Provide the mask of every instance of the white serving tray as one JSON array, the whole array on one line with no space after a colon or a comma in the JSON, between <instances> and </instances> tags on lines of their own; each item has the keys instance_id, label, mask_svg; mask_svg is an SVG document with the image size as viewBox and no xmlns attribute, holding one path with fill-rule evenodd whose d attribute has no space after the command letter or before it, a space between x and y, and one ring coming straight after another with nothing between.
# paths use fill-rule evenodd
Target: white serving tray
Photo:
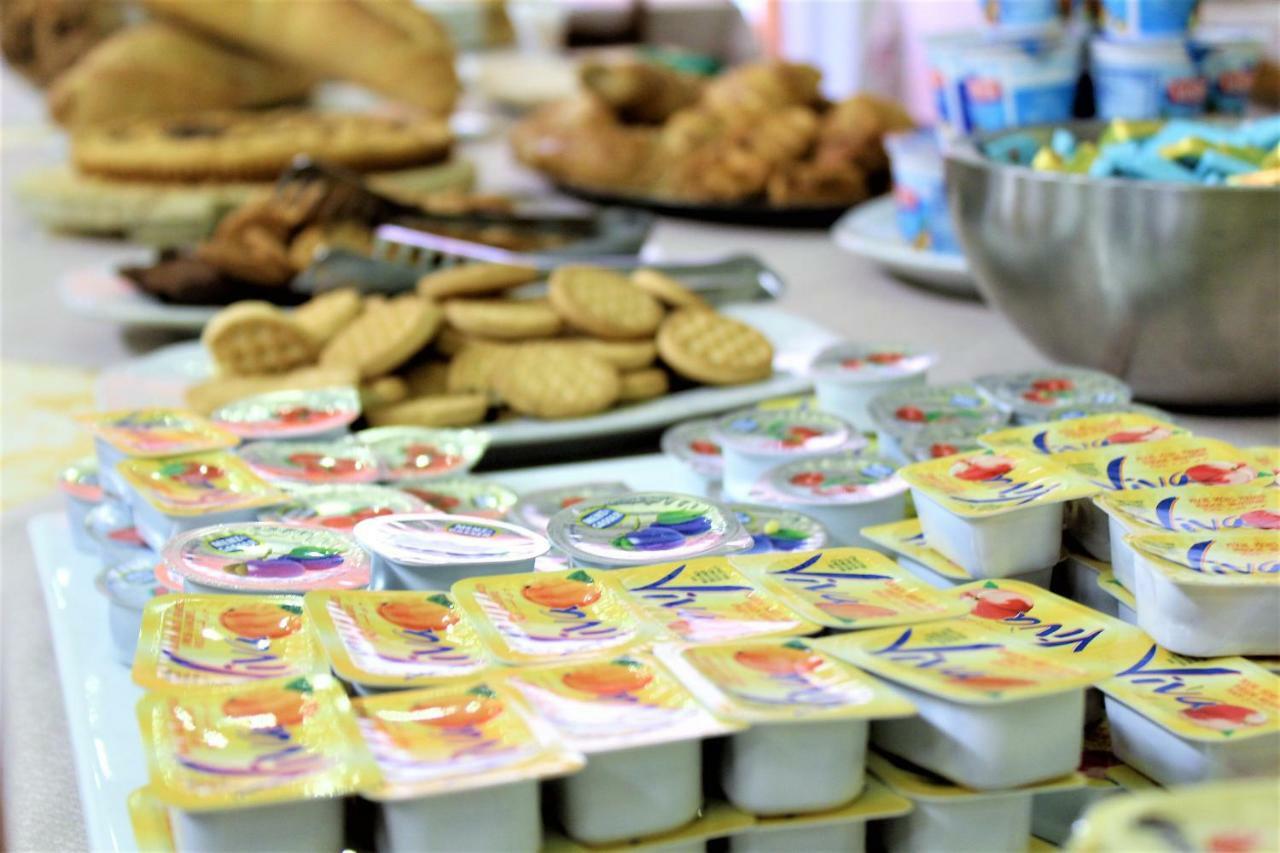
<instances>
[{"instance_id":1,"label":"white serving tray","mask_svg":"<svg viewBox=\"0 0 1280 853\"><path fill-rule=\"evenodd\" d=\"M842 216L832 228L832 237L836 244L847 251L871 261L899 277L931 288L969 297L978 297L978 293L965 257L911 246L902 236L897 226L893 195L885 195L860 204Z\"/></svg>"},{"instance_id":2,"label":"white serving tray","mask_svg":"<svg viewBox=\"0 0 1280 853\"><path fill-rule=\"evenodd\" d=\"M142 691L131 682L129 671L116 660L109 634L107 602L93 584L99 569L97 558L74 550L63 514L46 512L30 520L28 530L48 612L89 847L93 851L124 851L136 849L126 804L128 794L148 780L134 709ZM590 481L623 481L635 490L664 490L676 477L677 463L659 454L520 470L486 475L520 492Z\"/></svg>"},{"instance_id":3,"label":"white serving tray","mask_svg":"<svg viewBox=\"0 0 1280 853\"><path fill-rule=\"evenodd\" d=\"M767 381L735 386L702 386L614 409L592 417L552 421L519 419L484 426L494 446L539 444L567 440L632 433L756 403L765 399L804 393L811 385L802 372L815 352L836 339L835 334L813 322L777 308L771 301L725 305L723 312L759 328L775 346L775 374ZM198 340L171 345L107 369L100 376L96 389L97 404L104 409L129 408L153 405L182 405L185 387L210 375L213 367Z\"/></svg>"}]
</instances>

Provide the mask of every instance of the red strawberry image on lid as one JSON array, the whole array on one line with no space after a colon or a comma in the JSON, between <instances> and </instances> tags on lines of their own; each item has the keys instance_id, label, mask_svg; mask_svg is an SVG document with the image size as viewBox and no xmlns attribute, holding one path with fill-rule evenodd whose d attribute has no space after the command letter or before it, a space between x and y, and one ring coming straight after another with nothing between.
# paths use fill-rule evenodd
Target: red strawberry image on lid
<instances>
[{"instance_id":1,"label":"red strawberry image on lid","mask_svg":"<svg viewBox=\"0 0 1280 853\"><path fill-rule=\"evenodd\" d=\"M1240 516L1241 522L1246 526L1258 529L1280 529L1280 514L1266 509L1247 511Z\"/></svg>"},{"instance_id":2,"label":"red strawberry image on lid","mask_svg":"<svg viewBox=\"0 0 1280 853\"><path fill-rule=\"evenodd\" d=\"M1246 727L1262 725L1268 718L1264 712L1252 708L1222 703L1217 703L1189 708L1181 712L1184 716L1202 726L1223 731L1228 731Z\"/></svg>"},{"instance_id":3,"label":"red strawberry image on lid","mask_svg":"<svg viewBox=\"0 0 1280 853\"><path fill-rule=\"evenodd\" d=\"M789 478L789 482L794 485L808 487L816 487L821 485L824 480L824 476L821 472L813 471L803 471L795 474Z\"/></svg>"},{"instance_id":4,"label":"red strawberry image on lid","mask_svg":"<svg viewBox=\"0 0 1280 853\"><path fill-rule=\"evenodd\" d=\"M958 454L959 448L952 444L946 443L932 443L929 448L929 454L930 458L938 458Z\"/></svg>"},{"instance_id":5,"label":"red strawberry image on lid","mask_svg":"<svg viewBox=\"0 0 1280 853\"><path fill-rule=\"evenodd\" d=\"M1012 471L1015 466L1015 461L1007 457L996 455L990 455L963 459L954 464L950 470L951 475L962 480L976 482L994 480Z\"/></svg>"},{"instance_id":6,"label":"red strawberry image on lid","mask_svg":"<svg viewBox=\"0 0 1280 853\"><path fill-rule=\"evenodd\" d=\"M926 415L924 411L915 406L908 405L900 407L895 411L895 417L899 420L915 423L922 423L926 421Z\"/></svg>"},{"instance_id":7,"label":"red strawberry image on lid","mask_svg":"<svg viewBox=\"0 0 1280 853\"><path fill-rule=\"evenodd\" d=\"M964 597L975 601L970 614L978 617L998 621L1014 617L1032 610L1035 604L1024 596L1014 592L997 588L984 588L969 590L964 593Z\"/></svg>"},{"instance_id":8,"label":"red strawberry image on lid","mask_svg":"<svg viewBox=\"0 0 1280 853\"><path fill-rule=\"evenodd\" d=\"M1185 475L1192 482L1205 485L1230 485L1246 483L1256 478L1256 473L1251 467L1244 463L1226 462L1209 462L1192 466L1185 471Z\"/></svg>"},{"instance_id":9,"label":"red strawberry image on lid","mask_svg":"<svg viewBox=\"0 0 1280 853\"><path fill-rule=\"evenodd\" d=\"M1167 427L1156 425L1139 427L1113 433L1106 438L1106 444L1120 444L1137 443L1161 440L1173 436L1173 431Z\"/></svg>"},{"instance_id":10,"label":"red strawberry image on lid","mask_svg":"<svg viewBox=\"0 0 1280 853\"><path fill-rule=\"evenodd\" d=\"M701 455L721 455L721 449L718 444L712 441L703 439L696 439L689 442L689 448L693 453Z\"/></svg>"},{"instance_id":11,"label":"red strawberry image on lid","mask_svg":"<svg viewBox=\"0 0 1280 853\"><path fill-rule=\"evenodd\" d=\"M304 424L314 419L318 416L322 414L307 406L289 406L280 408L276 413L277 419L283 423L293 425Z\"/></svg>"}]
</instances>

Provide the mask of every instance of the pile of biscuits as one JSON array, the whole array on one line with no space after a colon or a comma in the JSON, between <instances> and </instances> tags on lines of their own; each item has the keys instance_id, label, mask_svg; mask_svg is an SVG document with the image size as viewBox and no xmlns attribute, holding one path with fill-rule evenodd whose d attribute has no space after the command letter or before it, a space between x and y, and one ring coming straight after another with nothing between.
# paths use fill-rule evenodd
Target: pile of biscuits
<instances>
[{"instance_id":1,"label":"pile of biscuits","mask_svg":"<svg viewBox=\"0 0 1280 853\"><path fill-rule=\"evenodd\" d=\"M511 292L544 277L534 268L494 264L468 264L431 273L420 279L415 293L391 297L361 296L353 290L330 291L290 311L257 300L236 303L215 315L201 337L216 368L216 377L188 388L187 403L203 413L236 399L273 390L358 384L367 420L373 425L465 426L509 414L548 419L583 417L623 404L660 397L676 382L725 385L759 381L772 375L773 348L757 329L720 313L679 282L656 270L640 269L627 275L600 267L573 265L556 268L548 277L545 297Z\"/></svg>"}]
</instances>

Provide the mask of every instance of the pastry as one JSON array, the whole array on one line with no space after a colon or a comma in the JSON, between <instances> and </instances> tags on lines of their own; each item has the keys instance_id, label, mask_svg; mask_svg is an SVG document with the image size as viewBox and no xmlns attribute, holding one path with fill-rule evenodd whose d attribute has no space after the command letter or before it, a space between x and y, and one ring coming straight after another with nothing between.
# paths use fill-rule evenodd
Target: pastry
<instances>
[{"instance_id":1,"label":"pastry","mask_svg":"<svg viewBox=\"0 0 1280 853\"><path fill-rule=\"evenodd\" d=\"M663 361L677 373L691 380L715 385L751 382L766 378L771 374L773 351L771 344L759 331L745 324L712 311L682 308L668 316L657 331L656 344Z\"/></svg>"},{"instance_id":2,"label":"pastry","mask_svg":"<svg viewBox=\"0 0 1280 853\"><path fill-rule=\"evenodd\" d=\"M47 83L72 66L98 43L122 23L123 4L93 0L6 0L1 4L3 25L0 29L0 48L7 63L39 85Z\"/></svg>"},{"instance_id":3,"label":"pastry","mask_svg":"<svg viewBox=\"0 0 1280 853\"><path fill-rule=\"evenodd\" d=\"M549 300L552 307L569 325L595 336L607 339L625 339L652 336L662 319L663 309L653 297L630 284L624 276L608 269L583 265L571 265L557 268L549 277Z\"/></svg>"},{"instance_id":4,"label":"pastry","mask_svg":"<svg viewBox=\"0 0 1280 853\"><path fill-rule=\"evenodd\" d=\"M579 79L584 87L602 100L625 122L659 124L665 121L675 112L694 103L699 96L702 84L699 78L667 67L643 61L604 62L587 60L579 69Z\"/></svg>"}]
</instances>

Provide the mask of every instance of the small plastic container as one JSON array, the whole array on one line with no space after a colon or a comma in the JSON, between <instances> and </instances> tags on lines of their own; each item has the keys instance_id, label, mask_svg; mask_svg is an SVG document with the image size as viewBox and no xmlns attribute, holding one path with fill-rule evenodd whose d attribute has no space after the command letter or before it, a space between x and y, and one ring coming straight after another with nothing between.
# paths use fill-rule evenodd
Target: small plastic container
<instances>
[{"instance_id":1,"label":"small plastic container","mask_svg":"<svg viewBox=\"0 0 1280 853\"><path fill-rule=\"evenodd\" d=\"M1068 552L1062 561L1054 567L1050 589L1057 594L1109 616L1118 617L1116 600L1097 585L1099 577L1112 575L1110 564L1098 561L1080 553Z\"/></svg>"},{"instance_id":2,"label":"small plastic container","mask_svg":"<svg viewBox=\"0 0 1280 853\"><path fill-rule=\"evenodd\" d=\"M175 457L131 458L119 463L117 471L128 488L127 498L138 533L152 550L161 551L172 538L181 532L211 525L251 521L262 508L284 502L285 494L257 476L236 456L224 450Z\"/></svg>"},{"instance_id":3,"label":"small plastic container","mask_svg":"<svg viewBox=\"0 0 1280 853\"><path fill-rule=\"evenodd\" d=\"M1162 41L1179 40L1187 34L1193 23L1200 0L1101 0L1102 28L1108 41Z\"/></svg>"},{"instance_id":4,"label":"small plastic container","mask_svg":"<svg viewBox=\"0 0 1280 853\"><path fill-rule=\"evenodd\" d=\"M866 824L870 821L881 820L906 814L913 808L910 801L890 791L875 779L867 779L862 793L852 803L826 811L808 814L758 818L750 828L729 838L728 849L733 853L790 853L794 851L841 851L845 853L863 853L866 848Z\"/></svg>"},{"instance_id":5,"label":"small plastic container","mask_svg":"<svg viewBox=\"0 0 1280 853\"><path fill-rule=\"evenodd\" d=\"M1056 0L978 0L978 5L988 24L1002 32L1033 35L1060 29L1066 16L1064 4Z\"/></svg>"},{"instance_id":6,"label":"small plastic container","mask_svg":"<svg viewBox=\"0 0 1280 853\"><path fill-rule=\"evenodd\" d=\"M433 512L372 518L359 523L354 530L355 539L373 556L373 588L380 590L448 590L455 583L468 577L532 571L536 559L546 554L550 546L545 538L524 528L507 523Z\"/></svg>"},{"instance_id":7,"label":"small plastic container","mask_svg":"<svg viewBox=\"0 0 1280 853\"><path fill-rule=\"evenodd\" d=\"M871 738L876 747L939 774L957 784L981 790L1005 789L1046 781L1074 771L1080 756L1085 714L1085 687L1104 676L1064 662L1060 656L985 624L986 620L965 617L910 626L845 633L814 641L820 648L893 682L894 688L919 709L919 717L873 723Z\"/></svg>"},{"instance_id":8,"label":"small plastic container","mask_svg":"<svg viewBox=\"0 0 1280 853\"><path fill-rule=\"evenodd\" d=\"M355 435L356 440L370 449L380 465L384 478L392 481L409 480L424 480L465 475L478 463L489 445L489 434L482 431L466 429L433 429L405 426L387 426L365 429Z\"/></svg>"},{"instance_id":9,"label":"small plastic container","mask_svg":"<svg viewBox=\"0 0 1280 853\"><path fill-rule=\"evenodd\" d=\"M158 561L158 554L144 540L134 524L132 514L127 506L112 499L106 499L87 513L85 520L85 531L103 566L110 567L142 557Z\"/></svg>"},{"instance_id":10,"label":"small plastic container","mask_svg":"<svg viewBox=\"0 0 1280 853\"><path fill-rule=\"evenodd\" d=\"M503 520L519 498L514 491L498 483L478 477L459 476L450 478L402 480L394 483L394 487L420 499L431 509L443 513L492 520Z\"/></svg>"},{"instance_id":11,"label":"small plastic container","mask_svg":"<svg viewBox=\"0 0 1280 853\"><path fill-rule=\"evenodd\" d=\"M679 463L682 478L675 486L675 490L710 496L720 488L724 469L722 449L714 434L716 419L708 418L682 422L664 431L661 438L661 451Z\"/></svg>"},{"instance_id":12,"label":"small plastic container","mask_svg":"<svg viewBox=\"0 0 1280 853\"><path fill-rule=\"evenodd\" d=\"M349 438L333 441L261 441L248 444L240 448L240 456L258 475L273 483L283 484L320 485L373 483L383 477L376 457L365 445Z\"/></svg>"},{"instance_id":13,"label":"small plastic container","mask_svg":"<svg viewBox=\"0 0 1280 853\"><path fill-rule=\"evenodd\" d=\"M502 662L515 665L543 663L619 653L651 641L660 634L657 624L647 619L636 600L624 590L612 573L580 570L500 575L458 581L452 595L468 616L491 654Z\"/></svg>"},{"instance_id":14,"label":"small plastic container","mask_svg":"<svg viewBox=\"0 0 1280 853\"><path fill-rule=\"evenodd\" d=\"M517 521L530 529L545 534L551 517L565 509L589 501L621 495L631 491L626 484L618 481L582 483L539 490L521 495L514 511Z\"/></svg>"},{"instance_id":15,"label":"small plastic container","mask_svg":"<svg viewBox=\"0 0 1280 853\"><path fill-rule=\"evenodd\" d=\"M1012 449L999 451L980 451L912 464L901 470L901 476L911 487L913 498L927 543L976 577L1005 577L1053 567L1060 558L1065 502L1090 496L1100 490L1043 456Z\"/></svg>"},{"instance_id":16,"label":"small plastic container","mask_svg":"<svg viewBox=\"0 0 1280 853\"><path fill-rule=\"evenodd\" d=\"M108 599L108 623L117 661L126 666L131 666L137 646L144 606L154 597L166 591L158 585L154 570L154 557L142 556L105 570L96 579L97 589Z\"/></svg>"},{"instance_id":17,"label":"small plastic container","mask_svg":"<svg viewBox=\"0 0 1280 853\"><path fill-rule=\"evenodd\" d=\"M797 510L815 518L829 530L832 544L843 546L874 547L860 532L865 527L902 519L906 514L906 484L898 475L898 467L888 458L871 453L846 451L786 462L766 471L749 494L751 499L760 503Z\"/></svg>"},{"instance_id":18,"label":"small plastic container","mask_svg":"<svg viewBox=\"0 0 1280 853\"><path fill-rule=\"evenodd\" d=\"M827 545L831 536L823 524L811 516L790 510L757 504L730 504L729 509L733 511L744 528L752 537L752 546L741 554L819 550Z\"/></svg>"},{"instance_id":19,"label":"small plastic container","mask_svg":"<svg viewBox=\"0 0 1280 853\"><path fill-rule=\"evenodd\" d=\"M1114 752L1121 760L1162 785L1183 785L1212 780L1253 776L1274 776L1280 757L1280 676L1240 657L1199 660L1183 657L1152 644L1144 655L1113 678L1101 683Z\"/></svg>"},{"instance_id":20,"label":"small plastic container","mask_svg":"<svg viewBox=\"0 0 1280 853\"><path fill-rule=\"evenodd\" d=\"M1186 42L1181 40L1164 40L1145 42L1119 42L1096 37L1091 43L1092 68L1098 117L1104 119L1145 119L1194 117L1204 113L1208 94L1208 85L1196 66Z\"/></svg>"},{"instance_id":21,"label":"small plastic container","mask_svg":"<svg viewBox=\"0 0 1280 853\"><path fill-rule=\"evenodd\" d=\"M769 469L786 462L841 450L850 450L865 446L866 442L849 423L833 414L802 408L782 409L750 408L731 413L717 421L714 435L722 450L724 467L723 493L732 500L749 500L752 487Z\"/></svg>"},{"instance_id":22,"label":"small plastic container","mask_svg":"<svg viewBox=\"0 0 1280 853\"><path fill-rule=\"evenodd\" d=\"M951 60L959 86L960 104L968 129L977 132L992 132L1029 125L1061 123L1071 119L1076 90L1082 67L1081 46L1073 37L1037 39L991 39L958 43L952 50Z\"/></svg>"},{"instance_id":23,"label":"small plastic container","mask_svg":"<svg viewBox=\"0 0 1280 853\"><path fill-rule=\"evenodd\" d=\"M383 779L362 791L363 796L380 804L384 834L378 850L447 853L463 850L491 850L538 853L542 839L538 780L574 773L584 767L584 756L567 748L550 727L531 714L520 697L502 686L473 680L466 684L430 689L398 691L355 701L354 707L363 736Z\"/></svg>"},{"instance_id":24,"label":"small plastic container","mask_svg":"<svg viewBox=\"0 0 1280 853\"><path fill-rule=\"evenodd\" d=\"M974 385L967 384L951 384L935 386L911 387L883 393L873 399L869 407L878 437L877 451L891 458L906 460L905 446L938 443L954 443L972 438L1003 425L1007 420L1007 414L989 402Z\"/></svg>"},{"instance_id":25,"label":"small plastic container","mask_svg":"<svg viewBox=\"0 0 1280 853\"><path fill-rule=\"evenodd\" d=\"M101 487L107 495L120 499L126 495L128 487L117 470L117 464L127 458L154 458L220 450L234 447L239 441L238 437L187 411L168 408L150 408L133 410L119 410L86 415L78 419L93 435Z\"/></svg>"},{"instance_id":26,"label":"small plastic container","mask_svg":"<svg viewBox=\"0 0 1280 853\"><path fill-rule=\"evenodd\" d=\"M253 849L306 853L343 849L343 797L377 781L379 774L363 743L347 698L332 676L310 675L291 679L278 679L226 691L186 693L182 695L146 694L138 705L138 717L154 795L168 806L176 849L186 851Z\"/></svg>"},{"instance_id":27,"label":"small plastic container","mask_svg":"<svg viewBox=\"0 0 1280 853\"><path fill-rule=\"evenodd\" d=\"M864 528L862 534L886 552L894 555L897 565L917 578L938 589L948 589L973 581L973 576L963 568L928 546L919 519L911 518L896 522ZM1020 579L1027 579L1031 575L1020 575Z\"/></svg>"},{"instance_id":28,"label":"small plastic container","mask_svg":"<svg viewBox=\"0 0 1280 853\"><path fill-rule=\"evenodd\" d=\"M940 458L983 448L976 436L965 435L945 440L940 436L927 436L919 441L907 441L899 448L908 463Z\"/></svg>"},{"instance_id":29,"label":"small plastic container","mask_svg":"<svg viewBox=\"0 0 1280 853\"><path fill-rule=\"evenodd\" d=\"M691 495L667 492L642 492L583 502L563 510L551 518L547 532L552 543L569 558L573 567L616 568L740 552L752 547L752 538L742 527L735 514L723 505Z\"/></svg>"},{"instance_id":30,"label":"small plastic container","mask_svg":"<svg viewBox=\"0 0 1280 853\"><path fill-rule=\"evenodd\" d=\"M1074 418L1050 420L1044 423L1016 427L983 434L976 439L983 446L997 450L1009 448L1026 450L1047 455L1163 440L1174 436L1188 434L1186 430L1167 421L1139 412L1104 413Z\"/></svg>"},{"instance_id":31,"label":"small plastic container","mask_svg":"<svg viewBox=\"0 0 1280 853\"><path fill-rule=\"evenodd\" d=\"M336 531L296 527L268 522L248 522L243 524L220 524L188 531L173 538L164 548L163 559L183 581L185 590L198 593L301 594L314 589L363 589L370 581L370 559L350 536Z\"/></svg>"},{"instance_id":32,"label":"small plastic container","mask_svg":"<svg viewBox=\"0 0 1280 853\"><path fill-rule=\"evenodd\" d=\"M541 853L586 853L593 851L644 853L704 853L710 847L716 849L710 842L743 832L755 825L756 819L720 800L707 800L695 819L673 830L626 841L604 847L585 846L557 833L547 833Z\"/></svg>"},{"instance_id":33,"label":"small plastic container","mask_svg":"<svg viewBox=\"0 0 1280 853\"><path fill-rule=\"evenodd\" d=\"M883 143L890 157L893 182L893 196L899 233L907 244L916 249L954 255L962 253L948 211L942 154L935 131L917 130L911 132L886 134ZM818 384L818 392L823 408L847 416L861 430L871 429L865 407L871 396L863 394L861 400L850 401L850 389L837 389L846 399L830 400L831 394ZM845 403L840 406L831 403Z\"/></svg>"},{"instance_id":34,"label":"small plastic container","mask_svg":"<svg viewBox=\"0 0 1280 853\"><path fill-rule=\"evenodd\" d=\"M1267 656L1280 654L1280 624L1274 617L1280 610L1280 530L1240 531L1205 534L1139 534L1124 537L1134 553L1134 593L1139 624L1162 647L1179 654L1207 657L1242 654Z\"/></svg>"},{"instance_id":35,"label":"small plastic container","mask_svg":"<svg viewBox=\"0 0 1280 853\"><path fill-rule=\"evenodd\" d=\"M844 631L945 619L962 614L968 608L963 602L925 585L879 553L861 548L832 548L824 551L790 554L771 554L730 557L730 561L745 574L761 583L790 608L816 624L838 631Z\"/></svg>"},{"instance_id":36,"label":"small plastic container","mask_svg":"<svg viewBox=\"0 0 1280 853\"><path fill-rule=\"evenodd\" d=\"M1106 373L1076 368L1057 368L1057 369L1008 374L996 374L980 377L974 381L977 387L991 399L993 403L1009 412L1015 424L1033 424L1051 419L1057 412L1095 405L1129 404L1133 393L1127 385Z\"/></svg>"},{"instance_id":37,"label":"small plastic container","mask_svg":"<svg viewBox=\"0 0 1280 853\"><path fill-rule=\"evenodd\" d=\"M209 417L214 424L246 440L278 440L309 439L315 441L333 440L347 436L349 426L362 414L359 393L353 387L334 387L321 389L276 391L244 398L215 410Z\"/></svg>"},{"instance_id":38,"label":"small plastic container","mask_svg":"<svg viewBox=\"0 0 1280 853\"><path fill-rule=\"evenodd\" d=\"M557 666L513 669L506 681L522 694L535 711L556 730L569 747L589 756L586 769L555 784L554 811L569 837L587 845L602 845L673 830L694 819L702 805L701 740L738 731L743 726L710 713L667 669L651 656L639 654Z\"/></svg>"},{"instance_id":39,"label":"small plastic container","mask_svg":"<svg viewBox=\"0 0 1280 853\"><path fill-rule=\"evenodd\" d=\"M915 708L871 677L797 639L770 639L712 645L659 647L656 654L704 704L722 717L751 727L728 737L720 767L720 783L731 805L755 815L787 815L821 812L848 804L863 792L863 770L870 720L913 715Z\"/></svg>"},{"instance_id":40,"label":"small plastic container","mask_svg":"<svg viewBox=\"0 0 1280 853\"><path fill-rule=\"evenodd\" d=\"M1096 580L1099 591L1112 599L1112 604L1107 610L1113 610L1117 618L1131 625L1138 626L1137 606L1135 597L1115 576L1111 571L1100 572Z\"/></svg>"},{"instance_id":41,"label":"small plastic container","mask_svg":"<svg viewBox=\"0 0 1280 853\"><path fill-rule=\"evenodd\" d=\"M358 523L367 519L381 516L422 512L427 507L420 499L401 490L377 485L357 484L351 485L295 486L287 488L288 502L259 512L256 519L294 526L332 530L350 533Z\"/></svg>"},{"instance_id":42,"label":"small plastic container","mask_svg":"<svg viewBox=\"0 0 1280 853\"><path fill-rule=\"evenodd\" d=\"M821 408L845 418L857 429L865 432L876 429L868 408L870 401L881 393L925 384L929 370L936 361L935 356L910 347L894 344L868 344L842 342L827 347L818 352L809 367ZM946 217L944 197L941 215ZM923 217L922 209L915 215ZM895 158L895 170L899 167ZM923 223L915 227L926 227ZM935 245L941 251L947 250Z\"/></svg>"},{"instance_id":43,"label":"small plastic container","mask_svg":"<svg viewBox=\"0 0 1280 853\"><path fill-rule=\"evenodd\" d=\"M87 532L86 521L88 513L103 501L103 492L99 483L96 457L86 457L65 468L58 476L57 484L62 495L72 542L77 550L90 554L97 550L97 545Z\"/></svg>"},{"instance_id":44,"label":"small plastic container","mask_svg":"<svg viewBox=\"0 0 1280 853\"><path fill-rule=\"evenodd\" d=\"M178 595L155 596L144 607L137 652L133 659L132 680L149 691L172 692L239 685L266 679L294 677L328 670L322 650L308 628L300 596Z\"/></svg>"},{"instance_id":45,"label":"small plastic container","mask_svg":"<svg viewBox=\"0 0 1280 853\"><path fill-rule=\"evenodd\" d=\"M1248 29L1202 28L1197 29L1191 40L1191 50L1208 85L1208 108L1214 113L1239 116L1245 113L1252 93L1257 68L1264 54L1264 46Z\"/></svg>"}]
</instances>

